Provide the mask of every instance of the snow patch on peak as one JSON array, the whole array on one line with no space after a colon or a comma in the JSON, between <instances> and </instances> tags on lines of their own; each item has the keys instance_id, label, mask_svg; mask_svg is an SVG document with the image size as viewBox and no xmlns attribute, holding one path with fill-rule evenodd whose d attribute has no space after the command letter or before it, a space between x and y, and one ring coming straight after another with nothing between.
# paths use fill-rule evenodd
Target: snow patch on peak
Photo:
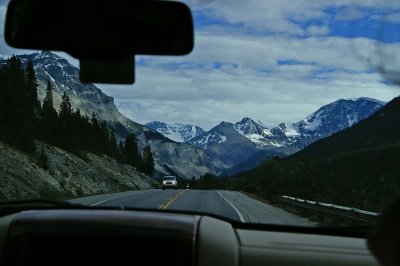
<instances>
[{"instance_id":1,"label":"snow patch on peak","mask_svg":"<svg viewBox=\"0 0 400 266\"><path fill-rule=\"evenodd\" d=\"M358 114L357 113L350 115L346 115L348 123L348 126L352 126L353 125L359 121Z\"/></svg>"},{"instance_id":2,"label":"snow patch on peak","mask_svg":"<svg viewBox=\"0 0 400 266\"><path fill-rule=\"evenodd\" d=\"M44 72L50 79L57 89L58 89L58 88L57 84L55 80L47 71L43 70Z\"/></svg>"},{"instance_id":3,"label":"snow patch on peak","mask_svg":"<svg viewBox=\"0 0 400 266\"><path fill-rule=\"evenodd\" d=\"M257 123L253 120L251 118L245 117L239 122L238 122L235 124L234 125L235 130L242 135L250 139L254 137L254 135L259 135L261 136L263 131L265 128L265 127Z\"/></svg>"},{"instance_id":4,"label":"snow patch on peak","mask_svg":"<svg viewBox=\"0 0 400 266\"><path fill-rule=\"evenodd\" d=\"M386 102L371 98L367 97L360 97L355 100L357 101L361 101L359 100L367 101L382 105L386 104Z\"/></svg>"},{"instance_id":5,"label":"snow patch on peak","mask_svg":"<svg viewBox=\"0 0 400 266\"><path fill-rule=\"evenodd\" d=\"M320 109L320 110L313 114L309 116L305 119L304 120L303 119L304 129L314 131L318 129L322 124L322 120L324 116L325 112L325 110Z\"/></svg>"},{"instance_id":6,"label":"snow patch on peak","mask_svg":"<svg viewBox=\"0 0 400 266\"><path fill-rule=\"evenodd\" d=\"M365 97L360 97L356 98L343 98L338 100L332 103L341 102L345 102L343 101L352 102L358 102L362 101L375 103L381 105L387 104L386 103L386 102L378 100L373 98Z\"/></svg>"},{"instance_id":7,"label":"snow patch on peak","mask_svg":"<svg viewBox=\"0 0 400 266\"><path fill-rule=\"evenodd\" d=\"M285 124L285 135L288 137L295 137L300 135L298 126L295 124Z\"/></svg>"},{"instance_id":8,"label":"snow patch on peak","mask_svg":"<svg viewBox=\"0 0 400 266\"><path fill-rule=\"evenodd\" d=\"M49 51L41 51L43 52L35 53L34 54L34 59L36 60L40 59L49 58L61 59L60 57L53 53Z\"/></svg>"},{"instance_id":9,"label":"snow patch on peak","mask_svg":"<svg viewBox=\"0 0 400 266\"><path fill-rule=\"evenodd\" d=\"M192 144L205 150L211 145L216 143L220 144L225 142L227 141L227 137L217 132L209 132L208 134L206 133L200 136L201 138L193 142Z\"/></svg>"},{"instance_id":10,"label":"snow patch on peak","mask_svg":"<svg viewBox=\"0 0 400 266\"><path fill-rule=\"evenodd\" d=\"M201 134L204 133L204 130L198 126L185 124L181 123L166 123L158 121L154 121L147 123L146 126L160 133L164 136L174 141L179 142L184 142Z\"/></svg>"},{"instance_id":11,"label":"snow patch on peak","mask_svg":"<svg viewBox=\"0 0 400 266\"><path fill-rule=\"evenodd\" d=\"M220 140L217 142L220 143L226 142L227 139L226 136L220 135Z\"/></svg>"}]
</instances>

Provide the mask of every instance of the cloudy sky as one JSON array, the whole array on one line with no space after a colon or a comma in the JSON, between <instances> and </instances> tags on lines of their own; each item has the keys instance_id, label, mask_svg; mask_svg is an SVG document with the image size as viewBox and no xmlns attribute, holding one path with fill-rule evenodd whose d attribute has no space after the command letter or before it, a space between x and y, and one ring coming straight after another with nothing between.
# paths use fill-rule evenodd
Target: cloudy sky
<instances>
[{"instance_id":1,"label":"cloudy sky","mask_svg":"<svg viewBox=\"0 0 400 266\"><path fill-rule=\"evenodd\" d=\"M341 98L369 97L387 101L399 95L400 77L397 72L400 68L400 0L368 0L362 1L340 0L323 1L311 0L304 1L288 0L249 0L245 1L227 0L186 0L194 15L195 23L195 47L191 55L180 57L149 57L137 56L136 83L131 86L98 85L104 92L114 97L119 110L134 121L145 123L153 120L196 124L208 130L222 121L236 122L247 116L271 126L283 122L297 122L323 105ZM11 53L1 37L0 52ZM4 18L5 0L0 0L0 18ZM0 20L0 29L5 24Z\"/></svg>"}]
</instances>

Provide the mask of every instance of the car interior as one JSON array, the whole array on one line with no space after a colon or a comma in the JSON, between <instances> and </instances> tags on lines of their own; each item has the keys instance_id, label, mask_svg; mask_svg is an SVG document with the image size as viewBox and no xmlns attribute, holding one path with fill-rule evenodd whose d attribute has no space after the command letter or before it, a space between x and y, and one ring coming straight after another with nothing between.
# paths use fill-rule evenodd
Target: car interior
<instances>
[{"instance_id":1,"label":"car interior","mask_svg":"<svg viewBox=\"0 0 400 266\"><path fill-rule=\"evenodd\" d=\"M0 242L2 265L71 265L130 265L140 261L150 265L380 265L369 247L367 235L353 232L338 232L314 228L244 225L208 215L137 210L74 209L53 207L55 209L29 210L15 213L1 217ZM390 256L397 256L394 245L383 249L384 242L389 241L389 245L393 244L387 236L382 239L373 241L374 246L384 250L383 258L389 257L389 265L393 265Z\"/></svg>"},{"instance_id":2,"label":"car interior","mask_svg":"<svg viewBox=\"0 0 400 266\"><path fill-rule=\"evenodd\" d=\"M131 265L139 264L154 265L244 265L292 265L400 265L399 201L381 215L379 223L372 232L361 228L312 228L291 226L244 224L211 214L162 210L96 207L86 207L75 204L57 204L50 202L38 202L33 209L29 203L22 202L2 211L0 219L0 255L1 265ZM80 61L81 77L84 82L123 84L134 82L134 55L164 55L175 56L189 54L195 46L192 12L185 4L167 1L156 1L56 0L11 0L8 8L5 29L5 39L10 46L17 48L62 51L69 53ZM96 8L97 12L95 17L88 15ZM117 10L113 14L109 9Z\"/></svg>"}]
</instances>

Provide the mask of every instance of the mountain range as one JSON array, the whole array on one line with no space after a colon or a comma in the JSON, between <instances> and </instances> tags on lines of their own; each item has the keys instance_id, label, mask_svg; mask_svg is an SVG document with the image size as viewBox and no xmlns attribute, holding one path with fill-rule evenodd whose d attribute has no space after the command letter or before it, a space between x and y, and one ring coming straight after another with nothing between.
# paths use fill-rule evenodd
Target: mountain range
<instances>
[{"instance_id":1,"label":"mountain range","mask_svg":"<svg viewBox=\"0 0 400 266\"><path fill-rule=\"evenodd\" d=\"M372 115L345 129L316 141L300 151L281 159L275 159L264 162L259 166L248 171L242 172L227 180L230 184L227 189L239 187L249 193L254 193L261 197L273 200L283 195L323 202L332 202L338 205L355 207L373 212L382 212L399 197L400 185L400 123L400 97L396 97Z\"/></svg>"},{"instance_id":2,"label":"mountain range","mask_svg":"<svg viewBox=\"0 0 400 266\"><path fill-rule=\"evenodd\" d=\"M300 121L293 123L281 123L274 127L269 128L259 122L247 117L236 123L222 122L210 130L187 140L180 138L181 141L184 141L204 150L214 158L221 161L230 167L226 172L233 173L255 167L264 160L270 158L275 155L282 156L286 156L301 150L319 139L327 137L346 128L350 127L371 115L384 106L385 103L371 98L362 97L354 99L341 99L323 106ZM164 132L171 134L170 131L163 131L164 124L160 122L156 123L152 122L151 127L161 133L168 137ZM180 132L186 136L191 136L188 132L184 133ZM186 128L197 127L192 125Z\"/></svg>"},{"instance_id":3,"label":"mountain range","mask_svg":"<svg viewBox=\"0 0 400 266\"><path fill-rule=\"evenodd\" d=\"M285 158L286 162L299 161L324 160L333 156L350 156L356 153L370 153L377 152L378 156L386 156L390 157L397 162L395 166L400 166L399 155L398 150L400 146L400 125L398 122L400 119L400 96L392 100L374 114L357 124L336 133L327 138L321 139L297 153ZM397 149L397 153L383 153L385 149L389 150L393 148Z\"/></svg>"},{"instance_id":4,"label":"mountain range","mask_svg":"<svg viewBox=\"0 0 400 266\"><path fill-rule=\"evenodd\" d=\"M25 65L30 59L34 66L39 86L38 89L38 98L42 102L45 96L46 81L50 81L53 87L54 106L57 111L61 102L61 96L65 91L70 98L73 109L79 108L82 114L89 116L95 113L98 118L105 121L112 127L119 138L123 139L130 133L134 133L137 138L139 148L143 149L148 143L151 147L155 161L155 168L157 176L170 174L174 174L184 178L198 177L207 173L220 174L222 170L226 167L223 163L217 161L202 150L186 143L179 143L171 140L165 137L161 134L147 127L132 121L120 113L115 105L113 98L105 94L93 84L84 84L79 81L79 69L72 65L64 58L48 51L41 52L23 55L17 55ZM4 64L7 57L5 54L0 59L0 64Z\"/></svg>"}]
</instances>

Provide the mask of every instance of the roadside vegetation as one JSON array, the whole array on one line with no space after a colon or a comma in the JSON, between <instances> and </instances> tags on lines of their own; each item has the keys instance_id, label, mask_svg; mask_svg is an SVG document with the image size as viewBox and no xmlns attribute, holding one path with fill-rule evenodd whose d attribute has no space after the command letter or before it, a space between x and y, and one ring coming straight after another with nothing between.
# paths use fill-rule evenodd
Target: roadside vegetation
<instances>
[{"instance_id":1,"label":"roadside vegetation","mask_svg":"<svg viewBox=\"0 0 400 266\"><path fill-rule=\"evenodd\" d=\"M298 161L283 159L276 157L263 163L258 167L250 171L244 172L234 176L222 178L208 174L197 180L189 180L190 187L194 189L220 189L240 191L253 195L274 204L280 204L280 196L285 195L309 200L336 204L376 212L381 212L394 200L400 196L400 179L398 173L400 173L400 145L394 145L390 147L367 150L329 156L323 158Z\"/></svg>"}]
</instances>

